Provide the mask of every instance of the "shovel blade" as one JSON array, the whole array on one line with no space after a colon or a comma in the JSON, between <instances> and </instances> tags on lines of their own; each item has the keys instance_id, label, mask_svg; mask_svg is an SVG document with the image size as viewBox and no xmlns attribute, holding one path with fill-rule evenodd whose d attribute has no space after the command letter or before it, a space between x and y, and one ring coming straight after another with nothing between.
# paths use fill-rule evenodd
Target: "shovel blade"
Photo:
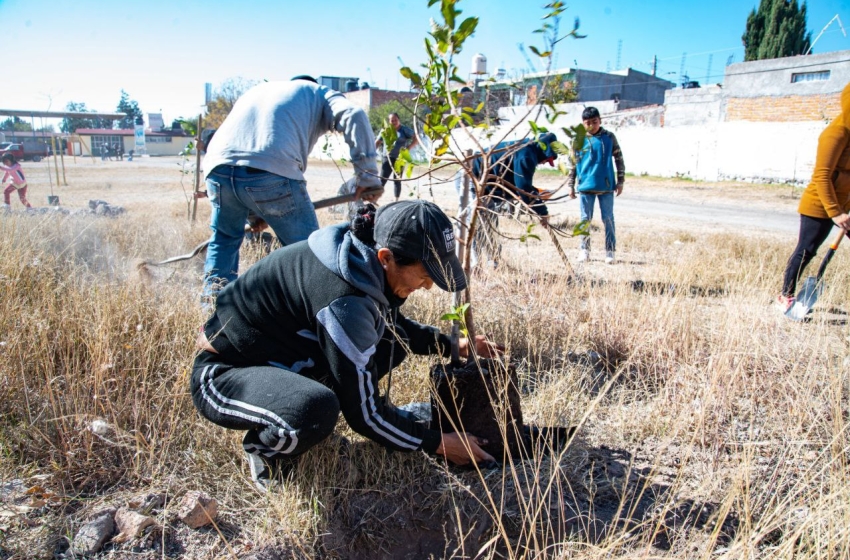
<instances>
[{"instance_id":1,"label":"shovel blade","mask_svg":"<svg viewBox=\"0 0 850 560\"><path fill-rule=\"evenodd\" d=\"M794 305L786 312L786 316L796 321L800 321L804 319L816 302L824 290L824 283L819 281L814 277L808 277L796 298Z\"/></svg>"}]
</instances>

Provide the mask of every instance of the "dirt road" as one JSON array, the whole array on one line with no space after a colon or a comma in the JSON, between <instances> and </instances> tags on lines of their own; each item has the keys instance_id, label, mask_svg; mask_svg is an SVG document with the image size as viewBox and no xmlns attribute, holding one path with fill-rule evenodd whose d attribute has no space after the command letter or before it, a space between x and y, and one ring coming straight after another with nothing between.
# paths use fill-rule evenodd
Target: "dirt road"
<instances>
[{"instance_id":1,"label":"dirt road","mask_svg":"<svg viewBox=\"0 0 850 560\"><path fill-rule=\"evenodd\" d=\"M703 183L684 180L637 177L627 177L624 194L616 200L615 213L619 227L652 227L745 233L769 233L792 237L798 229L797 204L800 191L784 185L756 185L745 183ZM92 161L88 158L66 159L67 186L57 186L53 169L48 179L48 161L26 163L25 168L30 179L30 201L37 206L44 206L50 193L60 195L63 206L85 208L89 199L103 199L114 205L128 206L128 210L150 206L154 202L187 204L187 197L192 187L192 174L182 174L181 158L176 157L138 158L131 162L110 162ZM311 161L306 174L309 189L314 199L333 196L344 179L351 176L351 167L338 167L331 162ZM423 178L405 182L403 197L413 194L417 186L422 196L430 198L432 192L436 202L452 212L456 207L457 199L452 182L447 180L428 181ZM554 216L578 219L578 200L566 199L550 206ZM552 172L538 172L535 183L542 188L556 189L564 183L564 177ZM448 180L451 173L438 174Z\"/></svg>"}]
</instances>

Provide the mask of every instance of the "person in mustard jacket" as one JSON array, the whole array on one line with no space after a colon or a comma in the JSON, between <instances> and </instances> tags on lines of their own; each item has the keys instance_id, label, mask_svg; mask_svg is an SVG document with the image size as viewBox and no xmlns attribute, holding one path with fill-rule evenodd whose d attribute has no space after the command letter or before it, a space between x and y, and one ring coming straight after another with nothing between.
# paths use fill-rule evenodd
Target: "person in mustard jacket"
<instances>
[{"instance_id":1,"label":"person in mustard jacket","mask_svg":"<svg viewBox=\"0 0 850 560\"><path fill-rule=\"evenodd\" d=\"M841 94L841 114L829 124L819 137L816 160L811 181L802 195L798 210L801 216L798 242L786 266L781 293L778 299L778 305L784 313L793 305L797 284L804 270L828 236L834 225L850 232L850 162L850 83Z\"/></svg>"}]
</instances>

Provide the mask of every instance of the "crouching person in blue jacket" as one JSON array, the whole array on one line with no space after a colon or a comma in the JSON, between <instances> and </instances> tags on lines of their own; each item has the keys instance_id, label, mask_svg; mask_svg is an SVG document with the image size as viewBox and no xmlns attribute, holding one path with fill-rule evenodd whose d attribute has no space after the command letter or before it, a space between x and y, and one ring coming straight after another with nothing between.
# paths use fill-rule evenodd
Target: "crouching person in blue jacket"
<instances>
[{"instance_id":1,"label":"crouching person in blue jacket","mask_svg":"<svg viewBox=\"0 0 850 560\"><path fill-rule=\"evenodd\" d=\"M196 408L209 421L226 428L246 431L243 442L253 480L261 491L290 471L300 455L332 434L340 412L354 431L388 448L401 451L421 451L441 455L456 464L494 460L478 446L485 443L469 433L469 451L459 435L433 430L391 405L378 389L378 381L404 360L408 350L414 354L450 356L450 339L435 327L425 326L403 316L399 309L412 292L435 284L447 292L465 289L466 279L455 252L455 241L451 221L435 204L415 199L386 205L376 212L371 204L361 209L353 222L322 228L305 240L276 250L223 289L218 296L215 311L202 330L191 380L191 391ZM487 358L497 355L501 350L480 335L474 341L476 353ZM460 339L460 356L468 355L470 340Z\"/></svg>"}]
</instances>

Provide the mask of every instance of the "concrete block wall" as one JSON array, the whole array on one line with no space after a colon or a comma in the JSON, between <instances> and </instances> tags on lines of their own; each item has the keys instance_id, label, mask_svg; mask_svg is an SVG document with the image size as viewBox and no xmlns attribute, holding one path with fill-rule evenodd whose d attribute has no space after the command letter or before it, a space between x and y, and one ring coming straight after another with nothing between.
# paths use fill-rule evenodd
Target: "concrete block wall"
<instances>
[{"instance_id":1,"label":"concrete block wall","mask_svg":"<svg viewBox=\"0 0 850 560\"><path fill-rule=\"evenodd\" d=\"M709 181L736 180L807 184L813 169L819 135L825 127L825 123L811 122L717 122L712 125L695 125L659 128L644 128L628 127L614 130L623 151L627 171L636 175L646 174L667 177L677 176Z\"/></svg>"},{"instance_id":2,"label":"concrete block wall","mask_svg":"<svg viewBox=\"0 0 850 560\"><path fill-rule=\"evenodd\" d=\"M716 85L701 88L668 90L665 95L665 102L664 126L686 126L700 124L708 124L721 122L723 114L723 93L721 87Z\"/></svg>"}]
</instances>

